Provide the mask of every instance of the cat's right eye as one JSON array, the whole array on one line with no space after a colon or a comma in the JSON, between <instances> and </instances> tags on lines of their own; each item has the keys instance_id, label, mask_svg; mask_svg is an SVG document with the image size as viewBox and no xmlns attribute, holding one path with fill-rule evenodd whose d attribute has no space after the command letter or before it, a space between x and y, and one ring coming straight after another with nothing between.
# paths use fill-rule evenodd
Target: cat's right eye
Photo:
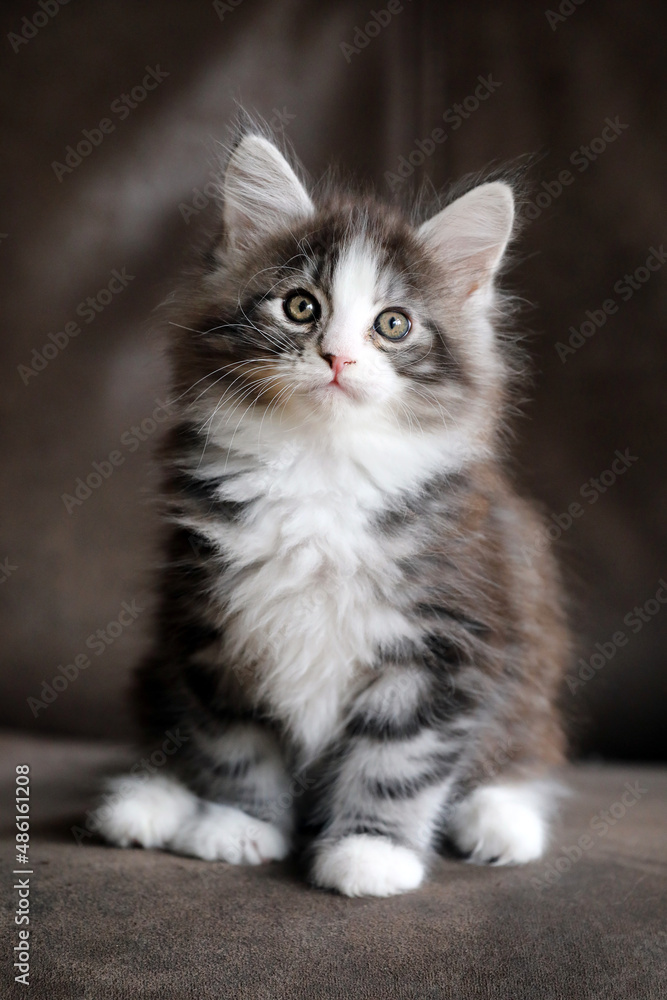
<instances>
[{"instance_id":1,"label":"cat's right eye","mask_svg":"<svg viewBox=\"0 0 667 1000\"><path fill-rule=\"evenodd\" d=\"M309 323L315 321L320 317L321 311L320 304L314 296L305 291L298 290L289 294L283 301L283 309L288 318L295 322L302 323Z\"/></svg>"}]
</instances>

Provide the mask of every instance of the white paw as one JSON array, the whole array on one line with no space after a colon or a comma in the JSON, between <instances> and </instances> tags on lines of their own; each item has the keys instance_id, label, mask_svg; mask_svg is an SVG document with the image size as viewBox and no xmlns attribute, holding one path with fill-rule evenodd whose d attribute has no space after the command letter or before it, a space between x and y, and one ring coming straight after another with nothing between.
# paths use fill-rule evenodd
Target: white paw
<instances>
[{"instance_id":1,"label":"white paw","mask_svg":"<svg viewBox=\"0 0 667 1000\"><path fill-rule=\"evenodd\" d=\"M460 850L469 855L469 860L475 864L492 863L498 865L520 864L536 860L543 854L547 837L543 786L517 784L480 787L461 803L454 816L450 832L454 841Z\"/></svg>"},{"instance_id":2,"label":"white paw","mask_svg":"<svg viewBox=\"0 0 667 1000\"><path fill-rule=\"evenodd\" d=\"M314 883L323 888L334 889L347 896L375 896L384 897L416 889L422 882L425 872L424 866L417 854L382 837L363 834L349 836L335 843L320 848L313 866L312 875Z\"/></svg>"},{"instance_id":3,"label":"white paw","mask_svg":"<svg viewBox=\"0 0 667 1000\"><path fill-rule=\"evenodd\" d=\"M113 779L108 783L103 803L92 814L90 827L112 843L122 847L138 844L146 848L163 848L187 818L197 810L197 798L180 783L168 777L159 775L148 778L127 776Z\"/></svg>"},{"instance_id":4,"label":"white paw","mask_svg":"<svg viewBox=\"0 0 667 1000\"><path fill-rule=\"evenodd\" d=\"M169 842L169 849L177 853L200 858L208 861L219 860L234 864L250 864L254 865L273 860L281 860L288 855L290 847L288 839L278 828L269 823L253 818L235 807L206 802L196 815L189 817Z\"/></svg>"}]
</instances>

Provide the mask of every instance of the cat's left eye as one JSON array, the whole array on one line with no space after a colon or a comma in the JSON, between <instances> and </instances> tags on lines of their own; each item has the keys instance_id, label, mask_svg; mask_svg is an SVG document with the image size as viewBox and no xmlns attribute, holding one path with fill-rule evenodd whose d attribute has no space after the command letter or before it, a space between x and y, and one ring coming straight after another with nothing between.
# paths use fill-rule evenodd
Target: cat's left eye
<instances>
[{"instance_id":1,"label":"cat's left eye","mask_svg":"<svg viewBox=\"0 0 667 1000\"><path fill-rule=\"evenodd\" d=\"M283 301L283 308L288 318L295 322L302 323L307 323L312 322L318 319L321 313L320 305L316 298L308 292L299 290L288 295Z\"/></svg>"},{"instance_id":2,"label":"cat's left eye","mask_svg":"<svg viewBox=\"0 0 667 1000\"><path fill-rule=\"evenodd\" d=\"M373 329L384 338L395 341L403 339L409 333L411 326L410 320L406 314L399 310L395 309L387 309L380 313L376 318L373 325Z\"/></svg>"}]
</instances>

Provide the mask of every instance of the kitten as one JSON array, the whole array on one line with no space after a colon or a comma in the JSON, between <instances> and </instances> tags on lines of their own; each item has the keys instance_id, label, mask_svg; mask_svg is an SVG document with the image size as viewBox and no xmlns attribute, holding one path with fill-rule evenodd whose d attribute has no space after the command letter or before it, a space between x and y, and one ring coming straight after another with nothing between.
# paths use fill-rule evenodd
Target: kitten
<instances>
[{"instance_id":1,"label":"kitten","mask_svg":"<svg viewBox=\"0 0 667 1000\"><path fill-rule=\"evenodd\" d=\"M503 469L500 431L507 406L511 356L493 326L500 313L494 282L513 228L513 190L502 181L479 185L419 225L372 199L331 192L314 199L272 141L250 129L236 144L223 175L223 233L178 309L172 355L177 416L161 451L168 530L153 653L138 671L138 698L149 742L177 729L184 745L157 773L118 779L113 803L99 811L98 828L113 844L157 847L210 860L253 864L285 857L305 832L311 882L351 896L397 894L420 886L433 851L448 839L474 862L506 864L536 860L544 849L553 788L545 778L563 756L563 735L554 703L569 647L557 580L549 552L526 559L526 542L540 527L533 509L515 494Z\"/></svg>"}]
</instances>

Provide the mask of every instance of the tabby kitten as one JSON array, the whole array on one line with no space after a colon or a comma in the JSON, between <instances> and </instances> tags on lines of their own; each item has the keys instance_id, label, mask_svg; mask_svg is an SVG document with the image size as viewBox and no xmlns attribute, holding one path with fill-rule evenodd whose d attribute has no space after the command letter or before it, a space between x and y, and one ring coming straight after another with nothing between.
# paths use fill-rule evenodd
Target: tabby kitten
<instances>
[{"instance_id":1,"label":"tabby kitten","mask_svg":"<svg viewBox=\"0 0 667 1000\"><path fill-rule=\"evenodd\" d=\"M178 729L183 747L160 770L117 780L113 803L99 811L98 826L111 843L155 847L210 860L255 864L281 858L304 842L312 883L352 896L385 896L419 887L433 852L447 839L474 862L504 864L532 861L543 853L553 788L544 778L562 758L563 739L554 701L566 657L567 639L554 567L548 552L526 559L526 542L540 526L531 507L515 495L503 469L499 430L507 407L510 358L494 327L500 304L493 283L513 228L513 190L502 181L479 185L419 225L372 199L332 192L313 197L272 141L250 130L236 143L222 180L223 233L176 311L172 355L177 415L161 452L168 531L154 650L138 672L138 698L149 744Z\"/></svg>"}]
</instances>

